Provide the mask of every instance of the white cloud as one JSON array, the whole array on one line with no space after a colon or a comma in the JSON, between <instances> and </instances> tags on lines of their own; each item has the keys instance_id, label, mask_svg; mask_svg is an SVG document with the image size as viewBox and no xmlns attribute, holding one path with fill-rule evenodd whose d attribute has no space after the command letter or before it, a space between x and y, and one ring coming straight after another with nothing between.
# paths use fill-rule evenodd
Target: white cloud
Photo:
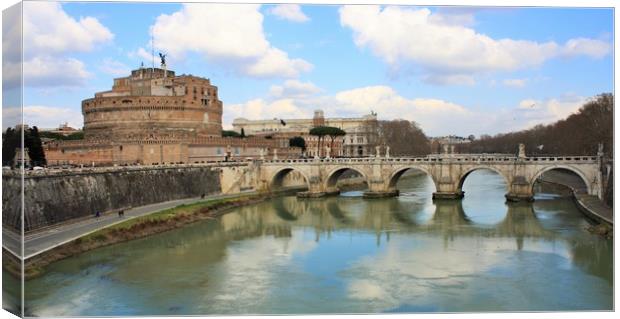
<instances>
[{"instance_id":1,"label":"white cloud","mask_svg":"<svg viewBox=\"0 0 620 319\"><path fill-rule=\"evenodd\" d=\"M580 38L567 41L563 46L552 41L542 43L528 40L494 39L465 25L454 23L446 23L445 17L432 12L428 9L413 9L391 6L386 7L363 5L343 6L340 10L340 22L342 26L350 28L353 32L354 43L359 47L371 49L372 53L384 60L393 70L398 71L410 64L421 67L427 76L444 75L473 75L487 72L504 71L511 71L524 68L539 66L549 59L561 56L571 56L582 55L598 59L610 53L611 47L609 43L600 40Z\"/></svg>"},{"instance_id":2,"label":"white cloud","mask_svg":"<svg viewBox=\"0 0 620 319\"><path fill-rule=\"evenodd\" d=\"M393 88L386 86L371 86L340 92L334 97L341 108L360 111L367 113L373 110L382 112L381 114L386 118L413 118L414 113L435 113L448 112L453 115L456 114L465 114L469 112L462 106L438 99L430 99L422 98L410 99L400 96Z\"/></svg>"},{"instance_id":3,"label":"white cloud","mask_svg":"<svg viewBox=\"0 0 620 319\"><path fill-rule=\"evenodd\" d=\"M23 63L23 69L24 85L32 87L48 87L53 86L57 87L76 86L84 85L86 81L91 75L85 68L84 63L79 60L71 58L53 57L41 56L43 57L35 57Z\"/></svg>"},{"instance_id":4,"label":"white cloud","mask_svg":"<svg viewBox=\"0 0 620 319\"><path fill-rule=\"evenodd\" d=\"M237 118L258 119L285 118L307 118L312 114L303 108L293 99L287 98L270 101L260 98L243 103L230 105L226 106L224 114L224 121L225 127L230 128L233 119Z\"/></svg>"},{"instance_id":5,"label":"white cloud","mask_svg":"<svg viewBox=\"0 0 620 319\"><path fill-rule=\"evenodd\" d=\"M611 48L609 44L605 42L599 40L583 38L578 38L567 41L563 49L563 54L569 56L586 55L595 58L601 58L605 56L610 52Z\"/></svg>"},{"instance_id":6,"label":"white cloud","mask_svg":"<svg viewBox=\"0 0 620 319\"><path fill-rule=\"evenodd\" d=\"M276 98L285 97L289 97L296 98L305 97L319 93L321 89L317 87L317 86L310 82L304 82L297 80L286 80L283 85L274 85L270 87L269 94L272 97Z\"/></svg>"},{"instance_id":7,"label":"white cloud","mask_svg":"<svg viewBox=\"0 0 620 319\"><path fill-rule=\"evenodd\" d=\"M115 76L127 76L130 72L130 68L122 62L118 61L108 58L104 58L102 62L99 67L100 70L105 73Z\"/></svg>"},{"instance_id":8,"label":"white cloud","mask_svg":"<svg viewBox=\"0 0 620 319\"><path fill-rule=\"evenodd\" d=\"M21 22L22 10L21 6L13 6L8 8L3 12L2 33L2 58L4 65L7 62L18 62L21 58L22 51L19 44L22 40L22 26Z\"/></svg>"},{"instance_id":9,"label":"white cloud","mask_svg":"<svg viewBox=\"0 0 620 319\"><path fill-rule=\"evenodd\" d=\"M252 4L211 4L193 3L183 5L182 9L169 15L163 14L157 18L155 24L151 27L151 31L155 38L155 46L160 49L170 54L170 59L181 59L186 52L195 52L203 55L207 59L223 62L233 67L239 72L250 76L261 77L295 77L312 69L312 65L303 59L291 59L286 52L272 46L266 38L263 28L263 16L259 10L260 6Z\"/></svg>"},{"instance_id":10,"label":"white cloud","mask_svg":"<svg viewBox=\"0 0 620 319\"><path fill-rule=\"evenodd\" d=\"M530 128L538 124L548 124L565 118L577 112L583 104L587 103L587 98L569 94L556 98L552 98L543 100L531 99L525 99L520 102L513 114L513 115L519 124L515 129L525 129Z\"/></svg>"},{"instance_id":11,"label":"white cloud","mask_svg":"<svg viewBox=\"0 0 620 319\"><path fill-rule=\"evenodd\" d=\"M467 106L441 99L428 97L408 98L401 95L391 87L379 85L357 88L338 92L333 95L320 95L321 90L310 82L290 80L280 85L273 85L265 97L253 99L249 101L226 106L223 120L226 127L230 127L233 119L240 117L249 119L294 118L310 118L315 109L323 109L328 117L357 117L369 114L372 111L377 113L380 120L404 119L417 122L428 136L438 136L451 134L464 135L495 134L530 128L538 124L548 124L564 118L577 111L587 100L583 97L568 94L560 97L545 99L523 99L517 105L500 107L495 105L492 109L474 105Z\"/></svg>"},{"instance_id":12,"label":"white cloud","mask_svg":"<svg viewBox=\"0 0 620 319\"><path fill-rule=\"evenodd\" d=\"M281 19L288 20L294 22L306 22L310 20L302 11L299 5L295 4L281 4L275 6L269 10L269 13Z\"/></svg>"},{"instance_id":13,"label":"white cloud","mask_svg":"<svg viewBox=\"0 0 620 319\"><path fill-rule=\"evenodd\" d=\"M479 11L479 8L469 7L441 7L429 18L433 23L440 24L448 25L465 26L473 26L476 22L474 12Z\"/></svg>"},{"instance_id":14,"label":"white cloud","mask_svg":"<svg viewBox=\"0 0 620 319\"><path fill-rule=\"evenodd\" d=\"M471 86L475 84L476 82L473 76L460 74L448 74L450 75L442 74L432 74L430 75L426 75L423 79L423 81L430 84L441 85L466 85Z\"/></svg>"},{"instance_id":15,"label":"white cloud","mask_svg":"<svg viewBox=\"0 0 620 319\"><path fill-rule=\"evenodd\" d=\"M390 87L386 86L371 86L342 91L332 96L318 96L319 89L309 82L286 82L281 86L272 86L269 95L269 99L257 98L241 104L227 105L224 115L224 123L229 124L234 118L241 117L249 119L282 118L310 118L314 109L320 108L326 111L326 116L352 117L366 115L373 111L378 113L380 119L403 119L417 121L427 133L436 134L452 134L455 127L464 128L477 126L478 122L471 119L476 115L460 105L439 99L427 98L420 98L410 99L403 97Z\"/></svg>"},{"instance_id":16,"label":"white cloud","mask_svg":"<svg viewBox=\"0 0 620 319\"><path fill-rule=\"evenodd\" d=\"M250 65L245 68L245 73L252 76L261 77L270 77L272 76L289 78L296 77L302 72L308 72L312 70L313 65L302 59L289 59L287 53L277 48L270 47L264 55L259 58L256 62Z\"/></svg>"},{"instance_id":17,"label":"white cloud","mask_svg":"<svg viewBox=\"0 0 620 319\"><path fill-rule=\"evenodd\" d=\"M25 124L32 126L36 126L39 128L57 128L61 123L68 122L69 126L76 128L82 128L83 124L83 118L81 112L72 109L67 107L35 106L24 106L23 110L24 114ZM3 129L21 122L20 115L20 108L16 107L2 107Z\"/></svg>"},{"instance_id":18,"label":"white cloud","mask_svg":"<svg viewBox=\"0 0 620 319\"><path fill-rule=\"evenodd\" d=\"M41 54L60 54L68 52L84 52L91 51L98 44L107 43L113 39L114 35L95 18L91 17L82 17L77 20L68 15L62 8L60 3L52 2L26 2L24 5L24 18L23 22L24 34L24 55L27 57L35 56Z\"/></svg>"},{"instance_id":19,"label":"white cloud","mask_svg":"<svg viewBox=\"0 0 620 319\"><path fill-rule=\"evenodd\" d=\"M141 58L143 62L147 62L147 64L153 60L153 57L152 52L149 52L145 49L141 47L134 51L131 51L127 54L129 58Z\"/></svg>"},{"instance_id":20,"label":"white cloud","mask_svg":"<svg viewBox=\"0 0 620 319\"><path fill-rule=\"evenodd\" d=\"M503 82L504 85L510 87L521 88L525 86L527 82L527 79L504 79Z\"/></svg>"},{"instance_id":21,"label":"white cloud","mask_svg":"<svg viewBox=\"0 0 620 319\"><path fill-rule=\"evenodd\" d=\"M67 55L73 52L87 52L92 50L98 45L110 42L115 36L94 17L81 17L78 21L67 14L59 3L49 2L25 2L23 20L23 73L25 86L42 87L61 87L83 85L90 74L86 71L84 63ZM20 50L3 49L3 53L9 53L10 59L5 60L3 66L8 72L4 77L7 87L15 87L20 85L21 57L19 53L11 52Z\"/></svg>"}]
</instances>

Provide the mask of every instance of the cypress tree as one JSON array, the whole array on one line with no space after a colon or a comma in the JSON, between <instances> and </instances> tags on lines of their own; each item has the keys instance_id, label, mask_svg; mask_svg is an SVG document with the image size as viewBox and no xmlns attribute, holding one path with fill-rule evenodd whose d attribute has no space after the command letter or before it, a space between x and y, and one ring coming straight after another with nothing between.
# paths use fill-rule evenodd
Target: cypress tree
<instances>
[{"instance_id":1,"label":"cypress tree","mask_svg":"<svg viewBox=\"0 0 620 319\"><path fill-rule=\"evenodd\" d=\"M2 159L3 165L13 166L13 161L15 157L16 152L16 148L20 147L20 136L19 132L12 128L7 128L6 132L3 134L2 145Z\"/></svg>"},{"instance_id":2,"label":"cypress tree","mask_svg":"<svg viewBox=\"0 0 620 319\"><path fill-rule=\"evenodd\" d=\"M46 160L43 148L41 139L37 128L38 127L34 126L28 130L25 139L25 143L28 150L28 154L30 158L30 162L31 166L46 165Z\"/></svg>"}]
</instances>

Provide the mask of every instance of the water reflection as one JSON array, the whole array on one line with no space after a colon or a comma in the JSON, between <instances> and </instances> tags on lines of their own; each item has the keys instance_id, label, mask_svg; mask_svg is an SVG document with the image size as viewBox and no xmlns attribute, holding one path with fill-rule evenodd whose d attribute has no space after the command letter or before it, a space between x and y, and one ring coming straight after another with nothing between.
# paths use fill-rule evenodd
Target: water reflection
<instances>
[{"instance_id":1,"label":"water reflection","mask_svg":"<svg viewBox=\"0 0 620 319\"><path fill-rule=\"evenodd\" d=\"M612 242L592 235L583 229L585 221L569 199L555 198L524 204L491 203L503 210L489 209L488 199L476 195L477 188L469 188L464 201L431 201L426 176L405 179L398 187L407 190L398 198L368 200L358 197L344 196L315 200L302 200L290 196L238 209L217 219L203 222L148 238L97 250L61 261L51 266L47 275L27 283L28 311L34 315L142 315L221 314L345 313L432 311L546 310L612 309ZM467 178L475 181L480 175L473 173ZM502 192L502 188L492 188L492 192Z\"/></svg>"}]
</instances>

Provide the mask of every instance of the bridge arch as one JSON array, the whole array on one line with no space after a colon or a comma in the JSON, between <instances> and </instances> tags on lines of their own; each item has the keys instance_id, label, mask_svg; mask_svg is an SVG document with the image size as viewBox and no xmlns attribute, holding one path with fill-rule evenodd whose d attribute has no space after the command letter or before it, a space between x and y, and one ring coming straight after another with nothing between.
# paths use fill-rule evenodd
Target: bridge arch
<instances>
[{"instance_id":1,"label":"bridge arch","mask_svg":"<svg viewBox=\"0 0 620 319\"><path fill-rule=\"evenodd\" d=\"M362 176L363 180L369 185L367 175L364 171L354 167L346 166L340 166L330 171L326 176L325 184L325 188L329 190L330 189L336 188L336 184L338 180L346 171L350 170L355 172Z\"/></svg>"},{"instance_id":2,"label":"bridge arch","mask_svg":"<svg viewBox=\"0 0 620 319\"><path fill-rule=\"evenodd\" d=\"M414 170L418 170L423 172L427 175L429 176L432 181L435 190L437 190L437 183L435 179L431 173L425 168L424 167L412 166L405 166L407 167L402 167L395 170L390 174L388 182L388 189L392 190L395 189L399 179L409 170L413 169Z\"/></svg>"},{"instance_id":3,"label":"bridge arch","mask_svg":"<svg viewBox=\"0 0 620 319\"><path fill-rule=\"evenodd\" d=\"M270 185L269 185L272 190L276 190L283 187L283 183L286 176L293 172L299 173L303 177L306 187L309 188L310 186L309 181L310 181L306 173L303 172L303 170L289 166L278 169L273 175L270 180Z\"/></svg>"},{"instance_id":4,"label":"bridge arch","mask_svg":"<svg viewBox=\"0 0 620 319\"><path fill-rule=\"evenodd\" d=\"M489 170L494 172L501 176L503 179L505 184L506 190L509 190L510 186L510 178L503 172L497 168L492 166L486 166L478 165L468 169L458 177L458 191L461 191L465 181L469 175L475 171L480 170Z\"/></svg>"},{"instance_id":5,"label":"bridge arch","mask_svg":"<svg viewBox=\"0 0 620 319\"><path fill-rule=\"evenodd\" d=\"M552 166L546 167L540 170L535 174L530 182L530 189L534 194L534 186L539 177L545 173L554 170L562 170L569 171L580 177L581 180L585 186L588 194L592 194L592 186L589 179L587 178L585 173L579 169L568 165L556 165Z\"/></svg>"}]
</instances>

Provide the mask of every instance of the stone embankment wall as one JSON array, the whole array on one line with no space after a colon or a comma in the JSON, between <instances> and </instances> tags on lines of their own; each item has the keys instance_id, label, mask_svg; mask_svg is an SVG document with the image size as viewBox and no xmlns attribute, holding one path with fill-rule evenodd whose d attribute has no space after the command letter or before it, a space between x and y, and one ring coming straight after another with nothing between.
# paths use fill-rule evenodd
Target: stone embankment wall
<instances>
[{"instance_id":1,"label":"stone embankment wall","mask_svg":"<svg viewBox=\"0 0 620 319\"><path fill-rule=\"evenodd\" d=\"M217 193L221 192L220 169L210 167L132 169L97 172L70 172L24 177L24 205L25 230L27 231L51 225L71 219L92 216L98 211L103 213L126 207L132 207L173 200ZM19 175L3 174L3 223L5 227L21 228L19 191L21 182Z\"/></svg>"}]
</instances>

